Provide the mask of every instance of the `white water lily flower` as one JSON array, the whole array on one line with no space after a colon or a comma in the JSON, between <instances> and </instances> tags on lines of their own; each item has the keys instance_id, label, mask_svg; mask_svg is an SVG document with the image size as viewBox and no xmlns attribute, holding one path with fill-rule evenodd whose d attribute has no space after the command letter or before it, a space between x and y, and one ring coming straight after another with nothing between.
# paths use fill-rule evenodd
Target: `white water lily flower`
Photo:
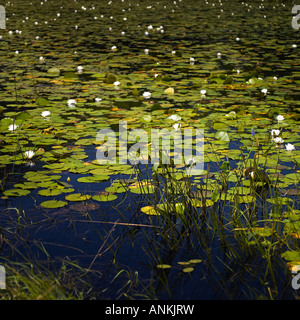
<instances>
[{"instance_id":1,"label":"white water lily flower","mask_svg":"<svg viewBox=\"0 0 300 320\"><path fill-rule=\"evenodd\" d=\"M288 145L287 143L285 147L287 151L290 151L295 150L295 146L292 144L288 143Z\"/></svg>"},{"instance_id":2,"label":"white water lily flower","mask_svg":"<svg viewBox=\"0 0 300 320\"><path fill-rule=\"evenodd\" d=\"M297 46L298 45L294 44L293 43L292 48L297 48Z\"/></svg>"},{"instance_id":3,"label":"white water lily flower","mask_svg":"<svg viewBox=\"0 0 300 320\"><path fill-rule=\"evenodd\" d=\"M285 118L281 115L279 115L276 117L277 121L283 121L284 119Z\"/></svg>"},{"instance_id":4,"label":"white water lily flower","mask_svg":"<svg viewBox=\"0 0 300 320\"><path fill-rule=\"evenodd\" d=\"M35 154L35 152L31 150L27 150L29 151L24 152L25 157L28 159L32 159Z\"/></svg>"},{"instance_id":5,"label":"white water lily flower","mask_svg":"<svg viewBox=\"0 0 300 320\"><path fill-rule=\"evenodd\" d=\"M173 55L177 54L176 53L176 51L174 50L170 53Z\"/></svg>"},{"instance_id":6,"label":"white water lily flower","mask_svg":"<svg viewBox=\"0 0 300 320\"><path fill-rule=\"evenodd\" d=\"M102 98L95 98L95 102L99 102L102 101Z\"/></svg>"},{"instance_id":7,"label":"white water lily flower","mask_svg":"<svg viewBox=\"0 0 300 320\"><path fill-rule=\"evenodd\" d=\"M181 128L181 124L177 123L176 122L173 126L173 128L176 130L174 131L179 131Z\"/></svg>"},{"instance_id":8,"label":"white water lily flower","mask_svg":"<svg viewBox=\"0 0 300 320\"><path fill-rule=\"evenodd\" d=\"M113 84L116 86L119 86L120 84L120 82L119 81L115 81Z\"/></svg>"},{"instance_id":9,"label":"white water lily flower","mask_svg":"<svg viewBox=\"0 0 300 320\"><path fill-rule=\"evenodd\" d=\"M76 107L77 101L74 99L69 99L67 103L69 108L71 108Z\"/></svg>"},{"instance_id":10,"label":"white water lily flower","mask_svg":"<svg viewBox=\"0 0 300 320\"><path fill-rule=\"evenodd\" d=\"M78 66L77 68L77 72L80 73L82 73L83 69L83 67L82 66Z\"/></svg>"},{"instance_id":11,"label":"white water lily flower","mask_svg":"<svg viewBox=\"0 0 300 320\"><path fill-rule=\"evenodd\" d=\"M273 142L277 144L283 143L285 141L280 137L276 137L272 139Z\"/></svg>"},{"instance_id":12,"label":"white water lily flower","mask_svg":"<svg viewBox=\"0 0 300 320\"><path fill-rule=\"evenodd\" d=\"M207 91L203 89L203 90L200 91L201 95L204 96L205 96L206 92Z\"/></svg>"},{"instance_id":13,"label":"white water lily flower","mask_svg":"<svg viewBox=\"0 0 300 320\"><path fill-rule=\"evenodd\" d=\"M44 111L40 114L44 117L46 117L50 115L52 113L49 111Z\"/></svg>"},{"instance_id":14,"label":"white water lily flower","mask_svg":"<svg viewBox=\"0 0 300 320\"><path fill-rule=\"evenodd\" d=\"M268 91L266 88L265 88L261 90L262 94L263 92L265 96L266 95Z\"/></svg>"},{"instance_id":15,"label":"white water lily flower","mask_svg":"<svg viewBox=\"0 0 300 320\"><path fill-rule=\"evenodd\" d=\"M113 52L117 51L117 47L116 46L112 46L111 49Z\"/></svg>"},{"instance_id":16,"label":"white water lily flower","mask_svg":"<svg viewBox=\"0 0 300 320\"><path fill-rule=\"evenodd\" d=\"M278 78L275 76L273 78L274 81L277 81Z\"/></svg>"},{"instance_id":17,"label":"white water lily flower","mask_svg":"<svg viewBox=\"0 0 300 320\"><path fill-rule=\"evenodd\" d=\"M149 92L145 92L144 91L143 96L145 99L149 99L151 97L151 93Z\"/></svg>"},{"instance_id":18,"label":"white water lily flower","mask_svg":"<svg viewBox=\"0 0 300 320\"><path fill-rule=\"evenodd\" d=\"M222 55L219 51L217 54L217 58L221 58Z\"/></svg>"},{"instance_id":19,"label":"white water lily flower","mask_svg":"<svg viewBox=\"0 0 300 320\"><path fill-rule=\"evenodd\" d=\"M18 130L16 129L20 126L13 124L9 126L8 129L9 131L13 131Z\"/></svg>"},{"instance_id":20,"label":"white water lily flower","mask_svg":"<svg viewBox=\"0 0 300 320\"><path fill-rule=\"evenodd\" d=\"M149 53L149 49L145 49L144 52L147 56Z\"/></svg>"},{"instance_id":21,"label":"white water lily flower","mask_svg":"<svg viewBox=\"0 0 300 320\"><path fill-rule=\"evenodd\" d=\"M41 61L45 61L45 58L42 56L40 56L39 59Z\"/></svg>"},{"instance_id":22,"label":"white water lily flower","mask_svg":"<svg viewBox=\"0 0 300 320\"><path fill-rule=\"evenodd\" d=\"M254 180L255 172L254 171L251 171L249 174L252 180L253 178Z\"/></svg>"},{"instance_id":23,"label":"white water lily flower","mask_svg":"<svg viewBox=\"0 0 300 320\"><path fill-rule=\"evenodd\" d=\"M195 164L196 164L196 160L192 157L193 158L188 158L185 162L187 166L191 166Z\"/></svg>"},{"instance_id":24,"label":"white water lily flower","mask_svg":"<svg viewBox=\"0 0 300 320\"><path fill-rule=\"evenodd\" d=\"M15 54L18 55L19 53L18 49L17 51L16 49Z\"/></svg>"},{"instance_id":25,"label":"white water lily flower","mask_svg":"<svg viewBox=\"0 0 300 320\"><path fill-rule=\"evenodd\" d=\"M166 119L168 119L176 121L180 121L181 119L181 117L175 114L171 115Z\"/></svg>"},{"instance_id":26,"label":"white water lily flower","mask_svg":"<svg viewBox=\"0 0 300 320\"><path fill-rule=\"evenodd\" d=\"M273 129L270 131L273 138L273 136L278 136L280 134L280 130L274 129Z\"/></svg>"}]
</instances>

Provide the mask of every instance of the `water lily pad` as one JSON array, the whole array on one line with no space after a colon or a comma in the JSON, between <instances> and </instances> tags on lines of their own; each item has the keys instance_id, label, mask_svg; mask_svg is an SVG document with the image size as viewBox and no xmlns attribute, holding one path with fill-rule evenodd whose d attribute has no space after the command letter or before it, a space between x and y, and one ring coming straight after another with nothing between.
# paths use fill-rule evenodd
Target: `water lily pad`
<instances>
[{"instance_id":1,"label":"water lily pad","mask_svg":"<svg viewBox=\"0 0 300 320\"><path fill-rule=\"evenodd\" d=\"M62 190L58 189L41 189L43 190L39 190L38 193L39 195L44 196L54 196L58 195L62 193Z\"/></svg>"},{"instance_id":2,"label":"water lily pad","mask_svg":"<svg viewBox=\"0 0 300 320\"><path fill-rule=\"evenodd\" d=\"M33 182L25 182L23 183L19 183L14 185L15 188L29 189L37 189L39 187L37 183Z\"/></svg>"},{"instance_id":3,"label":"water lily pad","mask_svg":"<svg viewBox=\"0 0 300 320\"><path fill-rule=\"evenodd\" d=\"M167 264L159 264L158 263L157 268L163 269L167 269L171 268L171 266Z\"/></svg>"},{"instance_id":4,"label":"water lily pad","mask_svg":"<svg viewBox=\"0 0 300 320\"><path fill-rule=\"evenodd\" d=\"M271 236L273 232L271 228L267 227L253 227L255 228L251 228L251 232L261 237L267 237Z\"/></svg>"},{"instance_id":5,"label":"water lily pad","mask_svg":"<svg viewBox=\"0 0 300 320\"><path fill-rule=\"evenodd\" d=\"M72 201L83 201L87 200L91 198L91 196L86 194L84 195L83 195L80 193L73 193L75 194L70 194L66 196L65 195L65 200Z\"/></svg>"},{"instance_id":6,"label":"water lily pad","mask_svg":"<svg viewBox=\"0 0 300 320\"><path fill-rule=\"evenodd\" d=\"M188 261L181 261L177 262L179 265L188 265L192 264Z\"/></svg>"},{"instance_id":7,"label":"water lily pad","mask_svg":"<svg viewBox=\"0 0 300 320\"><path fill-rule=\"evenodd\" d=\"M117 199L117 196L112 194L108 194L106 195L96 195L92 197L93 200L103 202L113 201Z\"/></svg>"},{"instance_id":8,"label":"water lily pad","mask_svg":"<svg viewBox=\"0 0 300 320\"><path fill-rule=\"evenodd\" d=\"M81 177L77 179L78 182L87 183L95 183L103 181L109 180L110 177L106 175L95 175L93 176Z\"/></svg>"},{"instance_id":9,"label":"water lily pad","mask_svg":"<svg viewBox=\"0 0 300 320\"><path fill-rule=\"evenodd\" d=\"M300 251L288 250L289 251L285 251L282 255L282 256L285 260L292 261L296 261L300 262Z\"/></svg>"},{"instance_id":10,"label":"water lily pad","mask_svg":"<svg viewBox=\"0 0 300 320\"><path fill-rule=\"evenodd\" d=\"M6 196L16 197L21 196L25 196L29 194L30 192L30 190L22 189L9 189L11 190L6 190L2 193Z\"/></svg>"},{"instance_id":11,"label":"water lily pad","mask_svg":"<svg viewBox=\"0 0 300 320\"><path fill-rule=\"evenodd\" d=\"M153 206L144 206L146 207L142 207L141 210L144 213L148 215L160 215L160 213L156 210L155 209Z\"/></svg>"},{"instance_id":12,"label":"water lily pad","mask_svg":"<svg viewBox=\"0 0 300 320\"><path fill-rule=\"evenodd\" d=\"M58 68L54 67L53 67L49 69L48 68L48 73L54 76L58 76L60 74L60 70Z\"/></svg>"},{"instance_id":13,"label":"water lily pad","mask_svg":"<svg viewBox=\"0 0 300 320\"><path fill-rule=\"evenodd\" d=\"M192 259L188 261L190 262L188 263L196 264L202 262L202 260L200 259Z\"/></svg>"},{"instance_id":14,"label":"water lily pad","mask_svg":"<svg viewBox=\"0 0 300 320\"><path fill-rule=\"evenodd\" d=\"M41 203L41 205L42 207L51 209L54 208L58 208L66 206L68 203L64 201L54 200L48 200L50 201L45 201Z\"/></svg>"},{"instance_id":15,"label":"water lily pad","mask_svg":"<svg viewBox=\"0 0 300 320\"><path fill-rule=\"evenodd\" d=\"M138 194L149 194L154 192L155 191L155 187L151 185L143 185L145 186L135 187L131 187L130 185L130 192Z\"/></svg>"},{"instance_id":16,"label":"water lily pad","mask_svg":"<svg viewBox=\"0 0 300 320\"><path fill-rule=\"evenodd\" d=\"M215 138L221 141L226 142L230 142L230 139L228 133L227 133L223 131L219 131L221 132L217 132L215 135Z\"/></svg>"},{"instance_id":17,"label":"water lily pad","mask_svg":"<svg viewBox=\"0 0 300 320\"><path fill-rule=\"evenodd\" d=\"M273 204L282 206L283 205L288 205L291 201L292 203L292 199L291 199L287 197L279 197L275 198L267 199L268 202Z\"/></svg>"}]
</instances>

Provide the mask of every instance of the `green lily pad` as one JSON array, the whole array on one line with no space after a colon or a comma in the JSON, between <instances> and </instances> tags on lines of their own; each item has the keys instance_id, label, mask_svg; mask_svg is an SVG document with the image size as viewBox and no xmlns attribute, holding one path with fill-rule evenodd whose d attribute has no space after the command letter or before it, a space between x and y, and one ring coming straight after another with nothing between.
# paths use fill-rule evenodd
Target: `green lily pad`
<instances>
[{"instance_id":1,"label":"green lily pad","mask_svg":"<svg viewBox=\"0 0 300 320\"><path fill-rule=\"evenodd\" d=\"M80 193L76 193L74 194L70 194L66 196L65 195L65 200L72 201L84 201L89 199L92 197L89 195L83 195Z\"/></svg>"},{"instance_id":2,"label":"green lily pad","mask_svg":"<svg viewBox=\"0 0 300 320\"><path fill-rule=\"evenodd\" d=\"M202 262L202 260L200 259L192 259L188 261L190 262L188 263L196 264Z\"/></svg>"},{"instance_id":3,"label":"green lily pad","mask_svg":"<svg viewBox=\"0 0 300 320\"><path fill-rule=\"evenodd\" d=\"M228 133L227 133L223 131L219 131L221 132L217 132L215 135L215 138L221 141L226 142L230 142L230 139Z\"/></svg>"},{"instance_id":4,"label":"green lily pad","mask_svg":"<svg viewBox=\"0 0 300 320\"><path fill-rule=\"evenodd\" d=\"M60 194L63 192L59 189L41 189L43 190L39 190L38 193L39 195L44 196L55 196Z\"/></svg>"},{"instance_id":5,"label":"green lily pad","mask_svg":"<svg viewBox=\"0 0 300 320\"><path fill-rule=\"evenodd\" d=\"M60 208L66 206L68 203L64 201L54 200L48 200L50 201L45 201L41 203L41 205L42 207L51 209L54 208Z\"/></svg>"},{"instance_id":6,"label":"green lily pad","mask_svg":"<svg viewBox=\"0 0 300 320\"><path fill-rule=\"evenodd\" d=\"M148 215L160 215L160 213L156 210L155 209L153 206L144 206L146 207L142 207L141 210L144 213Z\"/></svg>"},{"instance_id":7,"label":"green lily pad","mask_svg":"<svg viewBox=\"0 0 300 320\"><path fill-rule=\"evenodd\" d=\"M91 198L96 201L105 202L112 201L117 199L117 196L112 194L109 194L105 195L96 195Z\"/></svg>"},{"instance_id":8,"label":"green lily pad","mask_svg":"<svg viewBox=\"0 0 300 320\"><path fill-rule=\"evenodd\" d=\"M87 183L95 183L108 180L110 179L110 177L106 175L95 175L93 176L81 177L77 179L78 182Z\"/></svg>"},{"instance_id":9,"label":"green lily pad","mask_svg":"<svg viewBox=\"0 0 300 320\"><path fill-rule=\"evenodd\" d=\"M285 260L290 261L299 261L300 263L300 251L293 251L287 250L289 251L286 251L281 255Z\"/></svg>"},{"instance_id":10,"label":"green lily pad","mask_svg":"<svg viewBox=\"0 0 300 320\"><path fill-rule=\"evenodd\" d=\"M167 264L158 264L156 267L160 269L167 269L171 268L171 266Z\"/></svg>"},{"instance_id":11,"label":"green lily pad","mask_svg":"<svg viewBox=\"0 0 300 320\"><path fill-rule=\"evenodd\" d=\"M6 190L2 193L6 196L16 197L21 196L25 196L29 194L30 192L30 190L22 189L9 189L11 190Z\"/></svg>"}]
</instances>

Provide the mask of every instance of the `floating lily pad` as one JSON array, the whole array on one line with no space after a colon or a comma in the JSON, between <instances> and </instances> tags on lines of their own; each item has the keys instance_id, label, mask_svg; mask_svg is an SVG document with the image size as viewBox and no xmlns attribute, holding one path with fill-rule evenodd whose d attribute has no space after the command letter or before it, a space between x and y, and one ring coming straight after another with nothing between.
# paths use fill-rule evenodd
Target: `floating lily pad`
<instances>
[{"instance_id":1,"label":"floating lily pad","mask_svg":"<svg viewBox=\"0 0 300 320\"><path fill-rule=\"evenodd\" d=\"M167 264L159 264L158 263L157 268L162 269L167 269L171 268L171 266Z\"/></svg>"},{"instance_id":2,"label":"floating lily pad","mask_svg":"<svg viewBox=\"0 0 300 320\"><path fill-rule=\"evenodd\" d=\"M110 177L106 175L95 175L93 176L81 177L77 179L78 182L87 183L95 183L103 181L109 180Z\"/></svg>"},{"instance_id":3,"label":"floating lily pad","mask_svg":"<svg viewBox=\"0 0 300 320\"><path fill-rule=\"evenodd\" d=\"M251 232L261 237L267 237L271 236L273 232L271 228L267 227L253 227L255 228L251 228Z\"/></svg>"},{"instance_id":4,"label":"floating lily pad","mask_svg":"<svg viewBox=\"0 0 300 320\"><path fill-rule=\"evenodd\" d=\"M196 264L202 262L202 260L200 259L192 259L188 261L190 262L188 263Z\"/></svg>"},{"instance_id":5,"label":"floating lily pad","mask_svg":"<svg viewBox=\"0 0 300 320\"><path fill-rule=\"evenodd\" d=\"M288 250L289 251L285 251L282 255L282 257L286 260L291 261L295 261L300 262L300 251Z\"/></svg>"},{"instance_id":6,"label":"floating lily pad","mask_svg":"<svg viewBox=\"0 0 300 320\"><path fill-rule=\"evenodd\" d=\"M141 210L144 213L148 215L160 215L160 213L156 210L155 209L153 206L144 206L146 207L142 207Z\"/></svg>"},{"instance_id":7,"label":"floating lily pad","mask_svg":"<svg viewBox=\"0 0 300 320\"><path fill-rule=\"evenodd\" d=\"M135 188L130 187L130 192L138 194L149 194L154 192L155 191L155 187L151 185L144 185L146 186L137 187L133 187Z\"/></svg>"},{"instance_id":8,"label":"floating lily pad","mask_svg":"<svg viewBox=\"0 0 300 320\"><path fill-rule=\"evenodd\" d=\"M38 193L39 195L44 196L54 196L58 195L62 193L62 190L60 189L42 189L44 190L39 190Z\"/></svg>"},{"instance_id":9,"label":"floating lily pad","mask_svg":"<svg viewBox=\"0 0 300 320\"><path fill-rule=\"evenodd\" d=\"M54 208L58 208L66 206L68 203L64 201L54 200L48 200L50 201L45 201L41 203L41 205L42 207L51 209Z\"/></svg>"},{"instance_id":10,"label":"floating lily pad","mask_svg":"<svg viewBox=\"0 0 300 320\"><path fill-rule=\"evenodd\" d=\"M82 195L81 193L73 193L75 194L70 194L66 196L65 195L65 200L72 201L85 201L91 198L91 196L86 194Z\"/></svg>"},{"instance_id":11,"label":"floating lily pad","mask_svg":"<svg viewBox=\"0 0 300 320\"><path fill-rule=\"evenodd\" d=\"M117 196L112 194L108 194L106 195L96 195L92 197L93 200L103 202L113 201L117 199Z\"/></svg>"},{"instance_id":12,"label":"floating lily pad","mask_svg":"<svg viewBox=\"0 0 300 320\"><path fill-rule=\"evenodd\" d=\"M6 196L16 197L21 196L25 196L29 194L30 192L29 190L23 189L9 189L11 190L6 190L2 193Z\"/></svg>"}]
</instances>

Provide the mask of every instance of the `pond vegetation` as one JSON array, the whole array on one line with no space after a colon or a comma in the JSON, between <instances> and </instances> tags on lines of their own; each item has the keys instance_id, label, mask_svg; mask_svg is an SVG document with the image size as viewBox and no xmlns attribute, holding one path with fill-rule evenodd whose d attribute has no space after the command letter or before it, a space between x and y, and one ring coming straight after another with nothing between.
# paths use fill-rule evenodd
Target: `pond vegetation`
<instances>
[{"instance_id":1,"label":"pond vegetation","mask_svg":"<svg viewBox=\"0 0 300 320\"><path fill-rule=\"evenodd\" d=\"M299 53L299 32L291 27L293 4L280 1L169 1L60 1L32 0L30 4L15 0L6 4L6 30L1 30L0 107L0 231L1 263L6 269L6 290L0 290L1 299L298 299L300 293L291 286L292 278L300 264L300 198L299 87L300 82ZM118 125L126 120L128 130L141 129L150 134L151 129L165 129L182 133L186 130L203 130L204 170L191 176L186 169L193 166L193 158L178 165L173 159L176 155L173 140L170 161L156 163L140 158L140 163L99 164L96 153L110 150L115 146L97 139L98 130L111 129L118 139L122 138ZM195 150L196 139L193 135L190 147ZM129 140L128 151L137 141Z\"/></svg>"}]
</instances>

